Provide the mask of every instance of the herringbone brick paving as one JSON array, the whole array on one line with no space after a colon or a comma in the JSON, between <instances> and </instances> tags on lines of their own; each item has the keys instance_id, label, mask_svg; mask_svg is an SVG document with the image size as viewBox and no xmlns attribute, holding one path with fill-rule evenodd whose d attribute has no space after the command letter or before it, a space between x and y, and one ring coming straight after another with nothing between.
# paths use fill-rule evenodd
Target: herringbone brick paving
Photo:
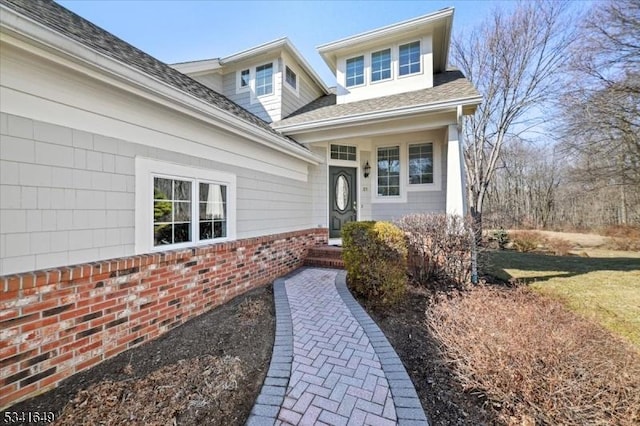
<instances>
[{"instance_id":1,"label":"herringbone brick paving","mask_svg":"<svg viewBox=\"0 0 640 426\"><path fill-rule=\"evenodd\" d=\"M428 425L426 417L411 381L397 355L382 332L350 294L346 286L346 272L316 268L303 268L293 275L277 280L274 284L274 296L276 307L276 336L271 364L260 395L257 399L247 425L411 425Z\"/></svg>"},{"instance_id":2,"label":"herringbone brick paving","mask_svg":"<svg viewBox=\"0 0 640 426\"><path fill-rule=\"evenodd\" d=\"M283 422L295 424L314 424L318 421L337 425L356 424L395 425L397 418L388 383L377 355L364 331L335 290L336 271L318 269L307 269L285 283L293 325L293 359L290 379L284 401L277 418Z\"/></svg>"}]
</instances>

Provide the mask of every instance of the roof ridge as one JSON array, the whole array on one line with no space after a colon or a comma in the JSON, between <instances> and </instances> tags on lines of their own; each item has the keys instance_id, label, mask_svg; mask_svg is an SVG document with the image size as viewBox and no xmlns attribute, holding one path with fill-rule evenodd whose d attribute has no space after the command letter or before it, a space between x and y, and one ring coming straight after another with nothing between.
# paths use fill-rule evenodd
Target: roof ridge
<instances>
[{"instance_id":1,"label":"roof ridge","mask_svg":"<svg viewBox=\"0 0 640 426\"><path fill-rule=\"evenodd\" d=\"M64 7L50 0L0 0L0 3L29 18L117 61L122 62L160 81L199 99L215 107L228 112L248 123L267 131L290 143L303 147L305 146L273 129L267 122L225 96L173 68L172 66L156 58Z\"/></svg>"}]
</instances>

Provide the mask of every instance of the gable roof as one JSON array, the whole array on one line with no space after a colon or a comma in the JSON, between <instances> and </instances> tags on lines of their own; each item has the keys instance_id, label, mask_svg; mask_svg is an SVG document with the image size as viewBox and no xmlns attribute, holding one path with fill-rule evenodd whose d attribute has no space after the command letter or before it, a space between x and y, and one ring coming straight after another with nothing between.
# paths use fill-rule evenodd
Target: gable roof
<instances>
[{"instance_id":1,"label":"gable roof","mask_svg":"<svg viewBox=\"0 0 640 426\"><path fill-rule=\"evenodd\" d=\"M404 114L411 111L432 110L457 104L464 105L476 105L480 103L481 97L477 90L459 70L450 70L434 75L434 86L430 88L341 104L336 104L336 94L321 97L301 108L282 120L272 123L273 127L284 132L306 128L316 128L335 124L339 122L351 122L385 114L391 115L398 114Z\"/></svg>"},{"instance_id":2,"label":"gable roof","mask_svg":"<svg viewBox=\"0 0 640 426\"><path fill-rule=\"evenodd\" d=\"M188 94L214 107L227 112L247 123L268 132L272 137L276 137L287 144L308 150L295 141L277 132L266 122L224 96L191 78L85 19L52 1L44 0L0 0L0 4L49 28L91 49L136 69L172 87Z\"/></svg>"},{"instance_id":3,"label":"gable roof","mask_svg":"<svg viewBox=\"0 0 640 426\"><path fill-rule=\"evenodd\" d=\"M377 44L383 40L387 42L391 39L401 39L429 32L433 34L433 62L434 72L443 72L447 69L449 48L454 11L453 7L447 7L435 12L383 27L372 30L318 46L317 49L331 70L335 74L337 70L337 55L353 52L353 48L360 50Z\"/></svg>"}]
</instances>

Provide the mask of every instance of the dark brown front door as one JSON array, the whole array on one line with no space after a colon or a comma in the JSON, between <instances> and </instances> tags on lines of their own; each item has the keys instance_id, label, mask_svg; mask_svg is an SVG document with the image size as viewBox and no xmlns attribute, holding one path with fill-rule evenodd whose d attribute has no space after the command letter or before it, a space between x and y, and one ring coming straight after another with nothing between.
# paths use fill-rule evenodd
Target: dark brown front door
<instances>
[{"instance_id":1,"label":"dark brown front door","mask_svg":"<svg viewBox=\"0 0 640 426\"><path fill-rule=\"evenodd\" d=\"M329 199L330 203L329 212L329 228L330 238L340 238L342 226L348 222L357 220L357 215L356 172L356 168L329 166Z\"/></svg>"}]
</instances>

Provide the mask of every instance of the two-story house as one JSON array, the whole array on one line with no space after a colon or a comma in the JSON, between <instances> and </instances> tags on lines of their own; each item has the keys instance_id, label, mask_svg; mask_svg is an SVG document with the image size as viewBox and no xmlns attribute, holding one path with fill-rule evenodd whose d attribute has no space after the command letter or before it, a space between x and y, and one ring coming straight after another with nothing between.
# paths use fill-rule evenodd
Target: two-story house
<instances>
[{"instance_id":1,"label":"two-story house","mask_svg":"<svg viewBox=\"0 0 640 426\"><path fill-rule=\"evenodd\" d=\"M69 376L154 337L250 288L267 283L301 265L310 247L339 241L342 224L352 220L389 220L414 212L465 213L464 175L459 125L463 115L472 113L482 98L460 72L448 69L448 53L453 16L451 8L323 45L317 49L336 77L330 90L288 39L281 39L227 57L167 65L52 1L0 0L0 356L3 360L0 408L48 388Z\"/></svg>"}]
</instances>

